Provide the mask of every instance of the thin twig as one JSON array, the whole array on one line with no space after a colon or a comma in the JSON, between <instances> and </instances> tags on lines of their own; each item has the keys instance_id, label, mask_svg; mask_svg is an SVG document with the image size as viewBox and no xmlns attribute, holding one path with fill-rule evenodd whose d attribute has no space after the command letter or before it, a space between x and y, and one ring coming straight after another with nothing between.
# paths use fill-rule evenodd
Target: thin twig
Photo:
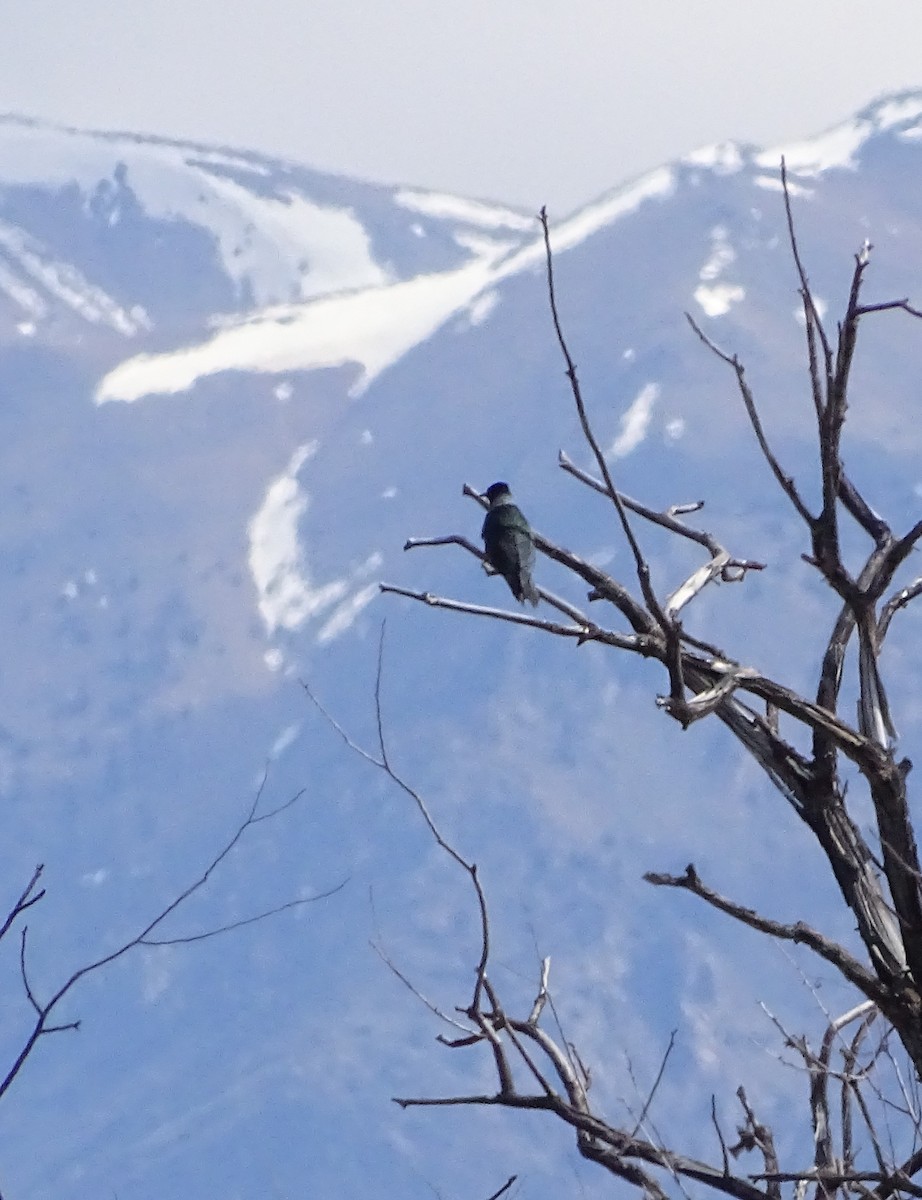
<instances>
[{"instance_id":1,"label":"thin twig","mask_svg":"<svg viewBox=\"0 0 922 1200\"><path fill-rule=\"evenodd\" d=\"M7 1092L17 1077L40 1039L50 1033L79 1029L79 1021L51 1025L50 1019L62 1001L82 979L116 961L139 946L166 945L197 941L264 919L276 913L322 897L304 898L229 925L194 935L171 938L157 938L150 936L194 894L205 886L213 874L227 858L251 826L290 807L289 801L269 813L258 813L267 778L265 771L247 813L234 832L197 878L185 888L136 934L119 944L116 949L89 962L72 972L44 1003L39 1001L32 988L26 969L26 939L28 927L23 927L20 948L20 971L25 993L35 1014L33 1026L0 1083L0 1099ZM341 884L324 894L332 894L345 885ZM36 871L33 882L39 877Z\"/></svg>"},{"instance_id":2,"label":"thin twig","mask_svg":"<svg viewBox=\"0 0 922 1200\"><path fill-rule=\"evenodd\" d=\"M30 879L0 927L0 940L7 933L17 917L44 897L46 893L44 888L33 894L35 888L44 870L44 864L37 864Z\"/></svg>"},{"instance_id":3,"label":"thin twig","mask_svg":"<svg viewBox=\"0 0 922 1200\"><path fill-rule=\"evenodd\" d=\"M370 946L382 961L395 976L424 1006L438 1018L461 1032L470 1045L480 1038L480 1034L447 1014L425 996L396 965L375 940L369 942Z\"/></svg>"},{"instance_id":4,"label":"thin twig","mask_svg":"<svg viewBox=\"0 0 922 1200\"><path fill-rule=\"evenodd\" d=\"M718 1121L716 1109L716 1098L712 1092L711 1101L711 1115L712 1123L715 1129L721 1150L724 1174L728 1176L730 1172L729 1165L729 1160L727 1146Z\"/></svg>"},{"instance_id":5,"label":"thin twig","mask_svg":"<svg viewBox=\"0 0 922 1200\"><path fill-rule=\"evenodd\" d=\"M651 585L649 566L634 535L626 510L614 485L605 457L590 425L581 392L574 361L571 356L561 325L556 300L550 232L546 209L542 208L539 215L544 237L548 294L554 330L566 365L566 370L583 433L592 451L606 485L607 493L615 507L624 533L634 559L638 580L649 611L653 614L664 633L669 622L661 608Z\"/></svg>"},{"instance_id":6,"label":"thin twig","mask_svg":"<svg viewBox=\"0 0 922 1200\"><path fill-rule=\"evenodd\" d=\"M643 1124L664 1074L670 1056L675 1044L677 1030L673 1029L670 1034L668 1044L661 1061L656 1077L632 1132L630 1136L634 1138Z\"/></svg>"},{"instance_id":7,"label":"thin twig","mask_svg":"<svg viewBox=\"0 0 922 1200\"><path fill-rule=\"evenodd\" d=\"M340 883L326 890L307 897L298 898L281 904L254 915L194 934L161 938L141 937L137 944L150 947L161 946L177 946L202 941L258 923L287 911L328 898L342 890L350 881L348 877Z\"/></svg>"},{"instance_id":8,"label":"thin twig","mask_svg":"<svg viewBox=\"0 0 922 1200\"><path fill-rule=\"evenodd\" d=\"M777 482L798 513L811 530L815 524L816 519L805 504L792 477L784 471L769 445L752 392L745 377L745 368L736 355L731 355L721 349L700 327L690 313L686 312L686 319L693 330L708 349L717 357L732 368L736 376L738 389L761 451Z\"/></svg>"},{"instance_id":9,"label":"thin twig","mask_svg":"<svg viewBox=\"0 0 922 1200\"><path fill-rule=\"evenodd\" d=\"M517 1181L517 1175L512 1175L499 1189L486 1199L488 1200L497 1200Z\"/></svg>"}]
</instances>

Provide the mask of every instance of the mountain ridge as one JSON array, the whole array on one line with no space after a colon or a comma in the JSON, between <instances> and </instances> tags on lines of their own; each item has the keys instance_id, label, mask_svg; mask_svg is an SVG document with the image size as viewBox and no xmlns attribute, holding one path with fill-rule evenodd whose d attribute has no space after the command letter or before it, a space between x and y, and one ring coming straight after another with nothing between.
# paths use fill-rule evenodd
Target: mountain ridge
<instances>
[{"instance_id":1,"label":"mountain ridge","mask_svg":"<svg viewBox=\"0 0 922 1200\"><path fill-rule=\"evenodd\" d=\"M402 552L407 536L479 535L482 513L459 493L507 477L532 525L632 583L632 568L608 508L556 469L558 448L590 467L548 313L540 229L523 214L426 192L335 180L287 206L293 175L221 175L162 146L142 172L126 150L75 182L73 153L55 134L44 142L54 176L0 180L0 256L0 388L4 653L0 689L0 797L6 817L0 864L12 887L46 861L49 898L29 916L36 987L112 943L185 886L251 801L268 760L270 805L308 788L286 826L261 826L174 930L192 934L350 878L336 899L188 950L150 948L72 998L81 1033L46 1042L11 1094L3 1195L94 1200L107 1189L136 1196L358 1194L374 1176L382 1196L429 1196L428 1179L480 1195L525 1164L535 1195L608 1188L568 1148L524 1119L432 1121L390 1111L399 1090L462 1091L472 1063L430 1045L428 1018L365 947L372 938L449 1011L468 985L476 927L465 892L443 870L413 813L315 717L298 682L303 678L357 739L374 746L373 689L379 630L387 616L383 704L394 755L452 838L477 861L497 915L497 947L510 979L534 988L534 933L551 956L562 1020L594 1070L598 1095L614 1108L624 1093L621 1048L653 1075L670 1029L683 1026L682 1071L659 1095L692 1144L701 1137L698 1086L730 1098L742 1071L767 1117L783 1121L794 1087L774 1079L759 999L797 1025L817 1020L810 998L771 961L734 976L746 937L646 894L641 871L693 861L741 900L796 920L795 893L832 935L850 938L804 834L710 728L675 731L652 702L663 681L648 666L537 639L533 631L461 618L377 594L380 579L485 605L505 604L504 587L455 546ZM802 529L771 488L728 373L686 328L684 310L745 363L776 449L813 500L813 427L784 215L772 151L701 150L611 191L553 226L558 305L591 416L621 488L656 507L706 498L700 520L734 551L767 562L761 577L706 591L687 613L688 628L797 686L836 607L812 582ZM869 299L919 293L922 93L905 93L865 110L789 162L801 252L832 321L858 247L870 236ZM849 467L881 508L908 518L920 505L917 330L895 315L866 323L847 433ZM913 700L922 646L912 609L894 632L893 706L903 705L906 750L922 735ZM667 595L700 562L644 528L655 586ZM29 1017L15 963L0 980L6 1057ZM583 605L586 597L542 558L536 580Z\"/></svg>"}]
</instances>

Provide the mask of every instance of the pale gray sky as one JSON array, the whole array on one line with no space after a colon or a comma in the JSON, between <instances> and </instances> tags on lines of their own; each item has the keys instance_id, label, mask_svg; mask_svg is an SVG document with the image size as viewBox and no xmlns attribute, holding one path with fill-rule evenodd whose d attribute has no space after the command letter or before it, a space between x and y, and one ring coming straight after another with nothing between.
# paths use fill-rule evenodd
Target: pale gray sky
<instances>
[{"instance_id":1,"label":"pale gray sky","mask_svg":"<svg viewBox=\"0 0 922 1200\"><path fill-rule=\"evenodd\" d=\"M199 0L5 0L0 8L0 109L87 127L125 129L250 147L363 178L430 187L564 213L639 172L706 143L731 138L769 145L819 132L885 91L922 86L922 2L916 0L600 0Z\"/></svg>"}]
</instances>

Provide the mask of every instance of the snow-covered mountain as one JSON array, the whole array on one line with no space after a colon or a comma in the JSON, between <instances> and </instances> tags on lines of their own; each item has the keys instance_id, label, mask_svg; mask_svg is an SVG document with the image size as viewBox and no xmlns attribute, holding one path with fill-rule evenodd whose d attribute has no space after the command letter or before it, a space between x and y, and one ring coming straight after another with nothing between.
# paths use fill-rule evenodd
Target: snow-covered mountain
<instances>
[{"instance_id":1,"label":"snow-covered mountain","mask_svg":"<svg viewBox=\"0 0 922 1200\"><path fill-rule=\"evenodd\" d=\"M752 1038L769 1040L756 999L810 1013L780 958L739 979L730 968L744 935L643 887L642 870L696 862L746 903L769 895L779 918L810 915L784 905L785 886L797 881L832 933L843 922L822 879L802 883L813 849L787 812L763 830L779 804L715 728L679 734L650 703L662 680L593 646L578 649L378 595L380 579L496 604L503 588L452 547L403 553L407 536L479 531L480 515L460 489L507 477L536 527L618 572L627 560L610 512L555 468L558 447L586 459L547 313L543 244L535 217L495 204L335 178L249 152L47 127L11 117L0 119L0 400L5 586L0 594L0 793L5 813L0 859L9 904L41 860L49 894L29 915L31 985L47 995L78 965L116 946L194 878L246 811L268 760L267 805L306 789L297 807L255 828L168 931L183 936L349 880L336 896L233 934L188 946L142 949L77 988L60 1019L82 1019L81 1031L45 1038L2 1105L0 1187L5 1198L353 1196L423 1196L451 1181L452 1194L488 1194L515 1171L527 1196L608 1185L576 1160L563 1132L491 1114L400 1114L391 1094L437 1092L479 1077L475 1063L434 1046L429 1016L366 946L370 936L445 1008L464 998L476 928L468 897L401 796L345 748L305 699L303 678L357 737L374 742L372 695L380 620L388 616L384 694L395 757L481 872L492 897L509 990L533 988L536 943L554 958L558 1004L613 1107L625 1093L623 1050L642 1073L679 1024L684 1055L729 1102L739 1081L753 1080L767 1116L786 1088ZM803 534L769 486L728 375L685 326L684 309L743 358L778 448L791 470L809 471L811 422L777 168L785 153L803 250L818 294L835 312L860 244L873 241L872 298L922 297L922 92L884 100L820 138L785 148L712 147L619 188L553 225L558 299L588 404L624 489L658 506L706 497L705 521L735 550L769 562L765 575L703 596L689 617L729 650L799 684L834 610L800 562ZM868 325L853 398L847 460L878 506L900 520L917 511L922 493L916 399L921 327L898 315ZM0 1053L7 1062L30 1023L10 937L0 973ZM694 1144L700 1096L674 1080L661 1099ZM693 559L646 533L659 585L674 586ZM920 652L911 611L897 668L896 691L909 698ZM910 753L920 722L913 705L900 728ZM541 563L549 587L573 587Z\"/></svg>"}]
</instances>

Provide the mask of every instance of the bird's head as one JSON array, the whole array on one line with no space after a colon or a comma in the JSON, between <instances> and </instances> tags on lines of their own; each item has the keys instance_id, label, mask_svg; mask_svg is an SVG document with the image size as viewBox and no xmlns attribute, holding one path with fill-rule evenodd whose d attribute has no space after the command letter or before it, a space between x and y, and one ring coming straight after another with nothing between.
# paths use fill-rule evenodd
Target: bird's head
<instances>
[{"instance_id":1,"label":"bird's head","mask_svg":"<svg viewBox=\"0 0 922 1200\"><path fill-rule=\"evenodd\" d=\"M492 506L498 500L512 497L508 483L502 481L498 481L489 486L485 493L486 497Z\"/></svg>"}]
</instances>

